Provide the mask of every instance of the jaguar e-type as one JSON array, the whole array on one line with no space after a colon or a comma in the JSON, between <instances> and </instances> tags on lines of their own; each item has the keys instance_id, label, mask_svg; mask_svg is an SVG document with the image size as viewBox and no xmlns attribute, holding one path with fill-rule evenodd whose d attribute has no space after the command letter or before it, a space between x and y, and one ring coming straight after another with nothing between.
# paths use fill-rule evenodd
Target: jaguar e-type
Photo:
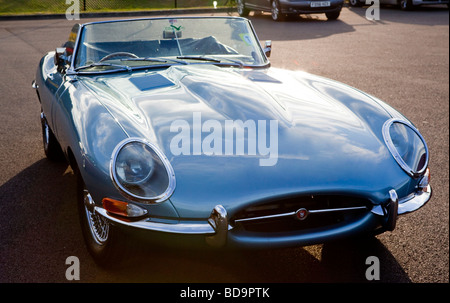
<instances>
[{"instance_id":1,"label":"jaguar e-type","mask_svg":"<svg viewBox=\"0 0 450 303\"><path fill-rule=\"evenodd\" d=\"M240 17L179 17L105 21L74 25L67 42L42 57L33 84L40 103L44 152L50 160L66 159L77 177L77 198L83 234L89 251L99 264L115 263L123 257L122 244L129 232L138 232L150 238L164 236L204 243L221 248L265 248L303 246L354 236L371 235L394 230L398 216L414 211L425 205L431 196L428 148L422 135L412 122L386 103L370 95L338 82L304 72L270 68L271 40L261 44L250 21Z\"/></svg>"}]
</instances>

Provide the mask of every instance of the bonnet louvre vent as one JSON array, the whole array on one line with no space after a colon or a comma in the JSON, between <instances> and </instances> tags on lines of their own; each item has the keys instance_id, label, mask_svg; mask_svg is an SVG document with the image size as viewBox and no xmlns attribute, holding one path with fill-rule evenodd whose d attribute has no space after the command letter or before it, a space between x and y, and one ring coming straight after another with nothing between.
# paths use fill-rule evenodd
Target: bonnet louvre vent
<instances>
[{"instance_id":1,"label":"bonnet louvre vent","mask_svg":"<svg viewBox=\"0 0 450 303\"><path fill-rule=\"evenodd\" d=\"M159 74L151 74L153 75L148 75L140 77L135 77L130 79L130 80L139 90L143 91L172 86L174 85L174 83L165 77Z\"/></svg>"}]
</instances>

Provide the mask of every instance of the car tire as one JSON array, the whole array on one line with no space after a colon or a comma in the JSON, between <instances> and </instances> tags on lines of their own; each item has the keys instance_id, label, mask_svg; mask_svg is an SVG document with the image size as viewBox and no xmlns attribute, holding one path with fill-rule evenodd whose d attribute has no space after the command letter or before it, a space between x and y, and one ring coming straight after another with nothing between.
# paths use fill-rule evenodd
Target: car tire
<instances>
[{"instance_id":1,"label":"car tire","mask_svg":"<svg viewBox=\"0 0 450 303\"><path fill-rule=\"evenodd\" d=\"M331 12L327 12L326 15L327 19L330 20L334 20L338 19L338 18L340 15L341 10L339 8L339 10Z\"/></svg>"},{"instance_id":2,"label":"car tire","mask_svg":"<svg viewBox=\"0 0 450 303\"><path fill-rule=\"evenodd\" d=\"M279 0L273 0L271 4L271 15L273 20L277 22L279 22L284 21L286 16L283 14L282 14L280 5L278 1Z\"/></svg>"},{"instance_id":3,"label":"car tire","mask_svg":"<svg viewBox=\"0 0 450 303\"><path fill-rule=\"evenodd\" d=\"M350 6L355 7L361 7L363 6L363 2L360 2L360 0L349 0L349 2Z\"/></svg>"},{"instance_id":4,"label":"car tire","mask_svg":"<svg viewBox=\"0 0 450 303\"><path fill-rule=\"evenodd\" d=\"M86 187L84 182L78 170L75 173L77 180L77 202L79 219L84 240L88 251L94 260L99 266L111 268L118 267L122 264L125 257L130 258L129 242L119 229L113 225L105 218L94 210L94 203L90 194Z\"/></svg>"},{"instance_id":5,"label":"car tire","mask_svg":"<svg viewBox=\"0 0 450 303\"><path fill-rule=\"evenodd\" d=\"M55 161L62 161L64 158L62 150L59 143L56 138L48 123L43 111L41 111L41 122L43 142L43 146L46 157L50 160Z\"/></svg>"},{"instance_id":6,"label":"car tire","mask_svg":"<svg viewBox=\"0 0 450 303\"><path fill-rule=\"evenodd\" d=\"M236 4L237 6L237 10L238 14L242 17L247 17L249 15L250 11L250 10L246 8L244 0L237 0Z\"/></svg>"},{"instance_id":7,"label":"car tire","mask_svg":"<svg viewBox=\"0 0 450 303\"><path fill-rule=\"evenodd\" d=\"M399 3L401 9L405 11L409 11L413 9L413 7L412 0L400 0Z\"/></svg>"}]
</instances>

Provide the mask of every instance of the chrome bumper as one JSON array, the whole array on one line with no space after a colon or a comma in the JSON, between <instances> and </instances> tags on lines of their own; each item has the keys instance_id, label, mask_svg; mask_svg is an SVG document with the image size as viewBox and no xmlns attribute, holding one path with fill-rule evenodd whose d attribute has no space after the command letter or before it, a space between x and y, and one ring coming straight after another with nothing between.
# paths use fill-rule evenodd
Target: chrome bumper
<instances>
[{"instance_id":1,"label":"chrome bumper","mask_svg":"<svg viewBox=\"0 0 450 303\"><path fill-rule=\"evenodd\" d=\"M216 247L225 246L228 230L232 228L229 226L227 213L224 207L218 204L213 210L207 221L182 221L178 223L170 223L154 222L150 219L146 219L139 221L125 221L117 217L111 215L103 208L95 206L95 211L106 218L110 221L128 227L136 228L153 231L177 234L194 235L206 235L206 242L210 245Z\"/></svg>"},{"instance_id":2,"label":"chrome bumper","mask_svg":"<svg viewBox=\"0 0 450 303\"><path fill-rule=\"evenodd\" d=\"M398 200L398 209L397 214L402 215L411 212L416 211L427 203L431 197L432 192L430 184L423 191L419 191L408 196ZM385 210L382 205L377 205L370 211L376 215L385 216Z\"/></svg>"},{"instance_id":3,"label":"chrome bumper","mask_svg":"<svg viewBox=\"0 0 450 303\"><path fill-rule=\"evenodd\" d=\"M229 223L226 209L221 205L217 205L212 211L210 217L205 221L179 221L176 223L168 223L156 222L149 218L138 221L126 221L111 215L105 209L96 206L95 211L114 223L129 227L153 231L176 234L195 235L201 235L206 236L206 242L210 245L216 247L221 247L225 245L227 241L228 233L233 228ZM431 188L429 185L423 190L401 199L398 199L395 189L390 191L390 201L383 205L377 205L372 208L371 213L386 218L384 226L386 230L393 230L396 224L397 216L414 211L420 208L428 202L431 196ZM319 212L353 210L349 208L347 209L340 209L322 210ZM274 216L282 216L295 215L295 213L288 213ZM251 218L257 220L266 218L262 218ZM315 213L312 210L308 213Z\"/></svg>"}]
</instances>

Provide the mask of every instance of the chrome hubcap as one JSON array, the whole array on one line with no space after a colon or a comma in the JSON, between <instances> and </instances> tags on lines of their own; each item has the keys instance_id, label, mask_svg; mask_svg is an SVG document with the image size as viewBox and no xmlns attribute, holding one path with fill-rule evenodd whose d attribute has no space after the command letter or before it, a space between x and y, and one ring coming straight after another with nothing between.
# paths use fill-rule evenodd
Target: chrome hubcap
<instances>
[{"instance_id":1,"label":"chrome hubcap","mask_svg":"<svg viewBox=\"0 0 450 303\"><path fill-rule=\"evenodd\" d=\"M276 1L273 1L272 4L272 18L275 20L279 19L278 18L279 12L278 7Z\"/></svg>"},{"instance_id":2,"label":"chrome hubcap","mask_svg":"<svg viewBox=\"0 0 450 303\"><path fill-rule=\"evenodd\" d=\"M97 244L102 245L108 240L109 230L109 226L108 222L104 217L94 211L94 202L89 192L85 189L83 192L84 200L84 207L88 224L93 238Z\"/></svg>"}]
</instances>

